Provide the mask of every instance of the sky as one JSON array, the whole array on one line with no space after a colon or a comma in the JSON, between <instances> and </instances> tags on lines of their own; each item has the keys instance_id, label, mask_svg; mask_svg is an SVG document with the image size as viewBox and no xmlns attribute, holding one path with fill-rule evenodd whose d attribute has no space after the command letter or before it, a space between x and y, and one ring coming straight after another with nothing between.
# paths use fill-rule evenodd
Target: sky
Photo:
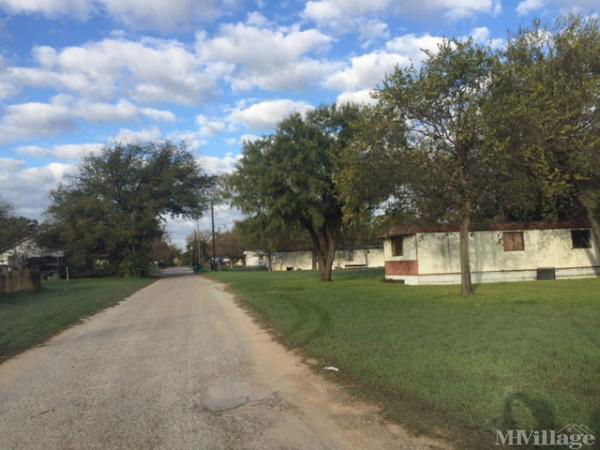
<instances>
[{"instance_id":1,"label":"sky","mask_svg":"<svg viewBox=\"0 0 600 450\"><path fill-rule=\"evenodd\" d=\"M418 65L424 58L423 49L434 50L442 38L468 38L501 48L508 32L530 24L537 17L550 24L559 14L576 11L587 14L600 10L600 0L317 0L307 1L233 0L0 0L0 197L14 204L18 214L40 220L49 203L48 192L77 171L77 165L83 156L115 143L169 140L186 143L205 171L218 175L233 170L243 142L272 132L277 123L293 111L303 113L321 104L350 101L370 102L369 92L396 66ZM182 245L195 223L179 219L168 222L168 230L175 244ZM220 205L216 210L217 228L226 229L242 216L239 212ZM200 228L209 229L209 215L200 219Z\"/></svg>"}]
</instances>

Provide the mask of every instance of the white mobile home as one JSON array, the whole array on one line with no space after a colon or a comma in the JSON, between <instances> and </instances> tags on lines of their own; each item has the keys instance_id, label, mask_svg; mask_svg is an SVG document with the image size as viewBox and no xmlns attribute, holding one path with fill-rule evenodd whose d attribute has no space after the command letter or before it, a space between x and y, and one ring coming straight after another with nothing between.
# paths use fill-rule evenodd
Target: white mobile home
<instances>
[{"instance_id":1,"label":"white mobile home","mask_svg":"<svg viewBox=\"0 0 600 450\"><path fill-rule=\"evenodd\" d=\"M477 283L547 279L579 278L600 276L600 258L589 225L583 222L548 224L493 224L485 226L472 225L469 235L470 261L473 282ZM384 237L385 278L410 284L460 284L459 227L445 225L431 226L399 225L390 228Z\"/></svg>"},{"instance_id":2,"label":"white mobile home","mask_svg":"<svg viewBox=\"0 0 600 450\"><path fill-rule=\"evenodd\" d=\"M338 270L368 268L380 268L384 266L384 255L383 248L362 248L341 250L337 250L333 266L333 270ZM272 253L272 270L277 271L304 270L316 270L317 262L313 255L313 251L287 251ZM246 266L268 266L268 258L266 252L254 251L245 251Z\"/></svg>"},{"instance_id":3,"label":"white mobile home","mask_svg":"<svg viewBox=\"0 0 600 450\"><path fill-rule=\"evenodd\" d=\"M383 248L358 248L356 249L337 250L333 264L333 270L361 269L383 267L384 265ZM273 254L272 267L274 271L305 270L317 270L317 261L313 257L312 251L291 251L289 252L277 252Z\"/></svg>"},{"instance_id":4,"label":"white mobile home","mask_svg":"<svg viewBox=\"0 0 600 450\"><path fill-rule=\"evenodd\" d=\"M0 250L0 266L20 266L24 264L26 260L34 258L60 258L64 256L63 251L54 251L41 248L37 245L34 239L30 237L26 237L6 248Z\"/></svg>"}]
</instances>

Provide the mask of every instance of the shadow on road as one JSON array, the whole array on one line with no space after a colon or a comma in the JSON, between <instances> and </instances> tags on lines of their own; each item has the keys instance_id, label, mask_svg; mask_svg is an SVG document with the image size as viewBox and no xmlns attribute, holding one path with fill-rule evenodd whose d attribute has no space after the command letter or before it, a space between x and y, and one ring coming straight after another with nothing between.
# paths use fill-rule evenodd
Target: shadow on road
<instances>
[{"instance_id":1,"label":"shadow on road","mask_svg":"<svg viewBox=\"0 0 600 450\"><path fill-rule=\"evenodd\" d=\"M166 278L195 275L192 269L188 267L175 267L171 268L164 269L160 271L160 278Z\"/></svg>"}]
</instances>

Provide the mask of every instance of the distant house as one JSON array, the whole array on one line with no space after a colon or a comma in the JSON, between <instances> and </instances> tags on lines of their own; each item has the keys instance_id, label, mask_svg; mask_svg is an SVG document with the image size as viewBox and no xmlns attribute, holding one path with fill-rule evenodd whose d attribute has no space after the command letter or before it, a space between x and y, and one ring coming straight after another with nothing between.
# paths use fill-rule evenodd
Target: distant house
<instances>
[{"instance_id":1,"label":"distant house","mask_svg":"<svg viewBox=\"0 0 600 450\"><path fill-rule=\"evenodd\" d=\"M0 270L8 270L27 267L33 267L38 269L45 274L57 272L62 260L64 257L64 252L60 251L56 251L40 248L32 237L26 237L5 248L0 249Z\"/></svg>"},{"instance_id":2,"label":"distant house","mask_svg":"<svg viewBox=\"0 0 600 450\"><path fill-rule=\"evenodd\" d=\"M253 251L247 250L249 251L244 251L244 265L247 267L268 267L268 253L263 251L257 250L258 251Z\"/></svg>"},{"instance_id":3,"label":"distant house","mask_svg":"<svg viewBox=\"0 0 600 450\"><path fill-rule=\"evenodd\" d=\"M333 270L339 270L365 268L380 268L384 266L384 255L382 247L363 247L354 249L343 249L337 250L333 266ZM306 270L317 270L317 263L312 251L282 251L272 253L272 270L277 271ZM245 256L246 266L249 267L257 266L268 267L268 253L260 251L246 251Z\"/></svg>"},{"instance_id":4,"label":"distant house","mask_svg":"<svg viewBox=\"0 0 600 450\"><path fill-rule=\"evenodd\" d=\"M600 275L600 258L588 223L572 223L546 224L494 224L483 226L473 225L469 232L470 264L474 283L593 277ZM384 237L385 278L415 285L422 284L460 284L459 227L447 225L430 226L408 225L398 225L390 228Z\"/></svg>"}]
</instances>

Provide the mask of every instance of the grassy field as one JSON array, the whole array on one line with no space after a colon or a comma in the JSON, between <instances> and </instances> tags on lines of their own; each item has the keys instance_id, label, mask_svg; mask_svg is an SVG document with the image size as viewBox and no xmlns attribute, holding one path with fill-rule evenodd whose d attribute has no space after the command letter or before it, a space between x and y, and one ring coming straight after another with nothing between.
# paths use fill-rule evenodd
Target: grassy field
<instances>
[{"instance_id":1,"label":"grassy field","mask_svg":"<svg viewBox=\"0 0 600 450\"><path fill-rule=\"evenodd\" d=\"M54 281L44 282L42 290L35 293L22 293L10 295L0 295L0 362L37 344L41 343L64 328L104 308L115 304L153 281L149 279L114 279L88 279L65 281Z\"/></svg>"},{"instance_id":2,"label":"grassy field","mask_svg":"<svg viewBox=\"0 0 600 450\"><path fill-rule=\"evenodd\" d=\"M460 448L484 448L493 444L495 429L556 429L570 423L585 424L600 433L600 279L484 285L478 286L474 298L460 297L456 286L406 286L382 282L383 272L336 273L333 283L321 283L313 272L256 273L213 273L208 276L225 283L251 308L264 323L273 328L284 343L341 370L337 376L357 394L379 402L388 416L408 425L417 431L430 433L437 428L457 442Z\"/></svg>"}]
</instances>

